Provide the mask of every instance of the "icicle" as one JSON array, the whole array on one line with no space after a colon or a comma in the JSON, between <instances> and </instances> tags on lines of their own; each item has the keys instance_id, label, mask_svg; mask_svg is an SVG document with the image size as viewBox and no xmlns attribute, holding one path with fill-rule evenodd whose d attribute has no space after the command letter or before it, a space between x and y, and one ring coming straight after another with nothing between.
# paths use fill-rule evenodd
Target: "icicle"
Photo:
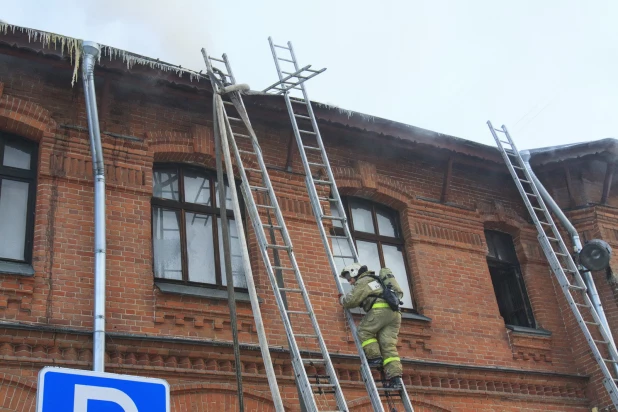
<instances>
[{"instance_id":1,"label":"icicle","mask_svg":"<svg viewBox=\"0 0 618 412\"><path fill-rule=\"evenodd\" d=\"M29 42L40 42L43 48L52 48L52 42L54 50L57 50L59 45L61 57L65 57L65 47L69 58L70 64L74 66L72 81L73 86L78 77L81 56L82 40L56 34L13 25L0 21L0 35L7 35L9 31L14 34L16 29L23 33L27 34ZM185 69L179 66L170 65L153 59L142 57L126 51L109 46L101 45L102 54L104 53L108 55L110 60L121 59L129 71L135 64L145 66L168 73L172 72L181 77L185 74L187 74L191 83L194 79L198 81L206 76L191 70ZM99 62L100 64L101 55L99 55Z\"/></svg>"}]
</instances>

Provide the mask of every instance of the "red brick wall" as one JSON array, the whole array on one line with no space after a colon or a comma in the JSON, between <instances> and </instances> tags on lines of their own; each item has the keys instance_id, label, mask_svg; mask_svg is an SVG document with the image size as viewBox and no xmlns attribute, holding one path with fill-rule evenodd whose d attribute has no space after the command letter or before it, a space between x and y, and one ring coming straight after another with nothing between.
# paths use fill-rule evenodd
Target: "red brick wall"
<instances>
[{"instance_id":1,"label":"red brick wall","mask_svg":"<svg viewBox=\"0 0 618 412\"><path fill-rule=\"evenodd\" d=\"M417 147L390 147L386 138L325 123L322 130L341 194L365 197L390 206L399 212L418 311L432 321L404 319L400 336L400 353L404 360L406 382L417 411L586 411L592 406L606 406L607 401L585 345L546 264L517 193L506 172L498 166L455 161L448 206L431 200L441 198L446 155ZM153 283L150 204L153 162L173 161L214 167L210 97L202 83L192 90L138 75L112 73L98 68L96 72L102 130L139 137L139 142L103 136L107 176L107 343L108 371L162 377L170 381L174 411L234 410L234 375L227 301L160 293ZM46 364L89 369L91 360L93 232L92 175L87 134L60 125L86 126L81 86L70 87L69 65L23 53L23 57L0 54L0 129L40 142L33 266L36 276L28 278L0 273L0 320L11 325L0 324L0 391L6 394L0 407L12 411L31 410L38 370ZM290 131L286 114L254 106L247 98L249 108L316 313L352 411L370 410L355 363L344 357L356 352L336 299L336 292L309 203L297 152L293 155L292 172L284 172ZM552 332L551 338L508 332L500 316L486 263L485 228L498 228L513 234L535 317L539 326ZM282 393L288 410L299 410L288 356L281 348L288 347L251 227L248 231L254 274ZM248 410L269 411L273 408L259 353L253 346L241 351ZM250 304L238 303L240 342L257 345ZM604 284L601 292L613 325L618 328L614 289ZM609 211L605 220L591 224L618 229Z\"/></svg>"}]
</instances>

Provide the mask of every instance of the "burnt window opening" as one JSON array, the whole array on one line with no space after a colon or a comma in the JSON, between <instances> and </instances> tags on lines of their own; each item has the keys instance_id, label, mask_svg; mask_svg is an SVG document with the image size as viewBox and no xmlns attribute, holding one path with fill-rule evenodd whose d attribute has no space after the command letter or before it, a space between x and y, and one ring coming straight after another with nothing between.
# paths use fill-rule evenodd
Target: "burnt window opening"
<instances>
[{"instance_id":1,"label":"burnt window opening","mask_svg":"<svg viewBox=\"0 0 618 412\"><path fill-rule=\"evenodd\" d=\"M185 165L165 165L155 165L153 172L152 223L153 255L153 269L155 278L160 281L218 288L224 289L227 285L223 252L221 220L216 172ZM226 216L228 217L231 245L232 269L235 289L246 289L246 282L237 228L232 209L232 199L226 178L225 185L225 194Z\"/></svg>"},{"instance_id":2,"label":"burnt window opening","mask_svg":"<svg viewBox=\"0 0 618 412\"><path fill-rule=\"evenodd\" d=\"M485 235L488 248L487 262L500 313L507 325L535 328L536 326L519 263L516 254L512 236L498 231L486 230Z\"/></svg>"},{"instance_id":3,"label":"burnt window opening","mask_svg":"<svg viewBox=\"0 0 618 412\"><path fill-rule=\"evenodd\" d=\"M414 306L408 266L405 254L405 245L399 220L398 212L383 205L360 198L350 197L343 197L343 202L349 225L357 250L361 264L367 265L369 269L378 273L381 268L386 267L391 269L404 293L402 308L413 310ZM334 238L332 246L335 255L350 256L347 240ZM339 272L347 265L353 263L353 259L345 258L334 258ZM344 231L340 221L333 220L333 235L344 236ZM336 206L332 203L330 212L335 216L339 216ZM344 288L348 287L347 283L343 282Z\"/></svg>"},{"instance_id":4,"label":"burnt window opening","mask_svg":"<svg viewBox=\"0 0 618 412\"><path fill-rule=\"evenodd\" d=\"M0 234L0 260L9 262L22 263L32 263L32 249L34 229L34 216L37 170L37 145L31 142L16 136L0 133Z\"/></svg>"}]
</instances>

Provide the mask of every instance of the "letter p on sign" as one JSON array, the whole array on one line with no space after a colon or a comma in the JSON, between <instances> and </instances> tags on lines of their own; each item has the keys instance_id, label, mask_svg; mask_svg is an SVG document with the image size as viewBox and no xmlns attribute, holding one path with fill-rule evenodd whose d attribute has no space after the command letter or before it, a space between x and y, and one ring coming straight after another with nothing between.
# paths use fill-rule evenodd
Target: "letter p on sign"
<instances>
[{"instance_id":1,"label":"letter p on sign","mask_svg":"<svg viewBox=\"0 0 618 412\"><path fill-rule=\"evenodd\" d=\"M45 367L39 374L37 393L37 412L99 412L108 410L117 412L119 406L125 412L170 412L169 385L165 380L107 373L49 367Z\"/></svg>"}]
</instances>

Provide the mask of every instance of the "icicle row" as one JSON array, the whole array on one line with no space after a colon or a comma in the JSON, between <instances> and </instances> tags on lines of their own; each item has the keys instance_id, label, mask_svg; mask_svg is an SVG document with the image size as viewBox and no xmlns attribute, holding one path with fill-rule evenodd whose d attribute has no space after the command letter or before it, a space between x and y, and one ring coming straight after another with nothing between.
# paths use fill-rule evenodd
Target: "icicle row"
<instances>
[{"instance_id":1,"label":"icicle row","mask_svg":"<svg viewBox=\"0 0 618 412\"><path fill-rule=\"evenodd\" d=\"M43 48L47 48L57 50L59 45L61 54L63 57L66 49L70 62L74 67L72 79L72 87L78 78L82 47L83 40L56 34L13 25L4 22L0 22L0 34L8 35L8 33L15 34L16 30L27 34L29 42L41 42ZM181 77L187 73L191 82L194 80L199 81L204 76L197 72L161 62L106 45L101 45L102 52L99 56L99 62L103 54L109 56L110 61L121 58L129 70L135 65L142 65L165 72L172 72Z\"/></svg>"},{"instance_id":2,"label":"icicle row","mask_svg":"<svg viewBox=\"0 0 618 412\"><path fill-rule=\"evenodd\" d=\"M351 110L343 109L335 105L334 105L312 101L312 104L315 104L316 106L330 110L336 110L338 113L346 115L348 119L353 116L357 116L361 117L364 121L375 121L375 117L373 116L357 112Z\"/></svg>"}]
</instances>

